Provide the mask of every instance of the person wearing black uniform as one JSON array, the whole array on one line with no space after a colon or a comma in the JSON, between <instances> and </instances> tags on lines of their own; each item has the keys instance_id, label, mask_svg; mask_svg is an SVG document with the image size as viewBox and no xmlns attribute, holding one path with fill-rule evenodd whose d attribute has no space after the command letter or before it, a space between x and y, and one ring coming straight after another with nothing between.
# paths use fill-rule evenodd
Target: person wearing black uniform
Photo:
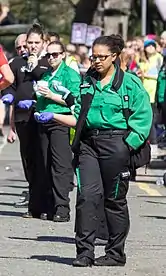
<instances>
[{"instance_id":1,"label":"person wearing black uniform","mask_svg":"<svg viewBox=\"0 0 166 276\"><path fill-rule=\"evenodd\" d=\"M29 30L27 34L27 46L29 54L19 57L14 58L10 65L15 77L15 82L7 89L3 91L3 96L4 102L9 104L13 104L12 125L14 131L15 127L20 143L20 152L26 178L29 184L29 193L30 195L28 207L28 212L23 217L38 217L42 216L41 213L39 198L39 185L41 180L39 177L37 163L40 160L38 155L39 153L37 124L35 120L33 115L35 110L34 106L35 100L34 96L33 83L34 80L39 80L43 73L48 70L49 66L47 59L43 54L43 46L44 42L43 38L44 34L42 29L39 24L34 24Z\"/></svg>"},{"instance_id":2,"label":"person wearing black uniform","mask_svg":"<svg viewBox=\"0 0 166 276\"><path fill-rule=\"evenodd\" d=\"M129 216L126 196L128 191L129 181L129 160L132 152L139 148L147 138L150 131L152 120L152 112L148 95L139 79L133 75L122 71L115 63L124 46L124 42L120 35L112 35L110 36L103 36L96 39L93 44L91 58L95 71L93 75L89 73L81 86L81 94L76 103L74 115L52 114L50 118L70 126L76 126L76 133L74 142L72 148L76 155L75 164L78 185L78 189L76 207L76 246L77 254L76 258L73 262L73 266L85 267L93 265L98 266L124 266L126 262L126 256L124 251L125 243L129 229ZM94 245L96 230L98 222L98 208L104 193L104 208L106 216L109 237L105 250L106 254L94 260ZM124 111L125 107L131 114L127 121ZM120 74L123 75L120 86L116 87ZM42 113L38 119L41 123L45 117Z\"/></svg>"}]
</instances>

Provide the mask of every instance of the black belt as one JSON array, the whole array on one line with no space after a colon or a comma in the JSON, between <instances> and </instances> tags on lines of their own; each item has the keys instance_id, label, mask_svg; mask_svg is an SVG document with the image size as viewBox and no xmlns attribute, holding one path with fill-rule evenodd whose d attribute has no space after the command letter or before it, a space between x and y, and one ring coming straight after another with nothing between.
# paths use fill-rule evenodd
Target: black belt
<instances>
[{"instance_id":1,"label":"black belt","mask_svg":"<svg viewBox=\"0 0 166 276\"><path fill-rule=\"evenodd\" d=\"M85 137L95 136L104 135L123 135L125 134L127 130L117 129L86 129L85 131L84 129L82 136Z\"/></svg>"}]
</instances>

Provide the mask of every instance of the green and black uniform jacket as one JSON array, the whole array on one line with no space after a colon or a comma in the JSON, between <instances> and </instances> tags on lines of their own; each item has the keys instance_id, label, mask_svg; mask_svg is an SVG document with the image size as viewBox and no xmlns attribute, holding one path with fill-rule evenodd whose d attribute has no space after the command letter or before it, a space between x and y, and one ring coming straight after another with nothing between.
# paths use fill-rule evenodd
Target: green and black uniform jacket
<instances>
[{"instance_id":1,"label":"green and black uniform jacket","mask_svg":"<svg viewBox=\"0 0 166 276\"><path fill-rule=\"evenodd\" d=\"M130 128L130 132L126 139L126 143L134 149L138 148L142 145L149 135L150 130L152 122L152 112L148 94L144 88L139 78L129 73L125 72L122 84L117 92L111 90L112 82L114 78L115 71L109 83L102 88L99 79L96 83L96 90L94 94L94 88L90 80L89 76L87 75L84 81L84 87L81 92L82 95L89 93L94 95L91 106L88 112L86 120L86 127L90 129L128 129L127 125L126 120L123 114L123 110L126 106L126 102L125 99L128 99L127 104L127 108L131 109L131 114L129 119L128 124ZM75 107L75 116L77 120L81 109L81 95L77 99Z\"/></svg>"}]
</instances>

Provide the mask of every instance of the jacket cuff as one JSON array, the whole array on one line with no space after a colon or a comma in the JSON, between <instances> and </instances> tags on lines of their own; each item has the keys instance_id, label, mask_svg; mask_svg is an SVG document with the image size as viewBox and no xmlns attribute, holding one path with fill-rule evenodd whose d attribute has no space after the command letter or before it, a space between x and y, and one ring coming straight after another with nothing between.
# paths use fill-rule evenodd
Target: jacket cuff
<instances>
[{"instance_id":1,"label":"jacket cuff","mask_svg":"<svg viewBox=\"0 0 166 276\"><path fill-rule=\"evenodd\" d=\"M132 148L136 150L137 149L143 144L143 143L142 139L141 141L139 135L137 133L131 132L130 133L125 140L126 143Z\"/></svg>"},{"instance_id":2,"label":"jacket cuff","mask_svg":"<svg viewBox=\"0 0 166 276\"><path fill-rule=\"evenodd\" d=\"M62 97L65 101L68 107L70 107L74 105L74 98L71 93L69 94L68 94L66 98L64 97Z\"/></svg>"}]
</instances>

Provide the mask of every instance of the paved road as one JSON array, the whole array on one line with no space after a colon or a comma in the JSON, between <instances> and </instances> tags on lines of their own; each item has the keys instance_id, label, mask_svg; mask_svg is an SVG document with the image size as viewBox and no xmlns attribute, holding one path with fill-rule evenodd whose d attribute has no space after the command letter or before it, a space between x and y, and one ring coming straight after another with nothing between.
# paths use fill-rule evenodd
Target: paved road
<instances>
[{"instance_id":1,"label":"paved road","mask_svg":"<svg viewBox=\"0 0 166 276\"><path fill-rule=\"evenodd\" d=\"M126 246L126 252L128 257L126 266L122 268L73 268L71 264L75 255L74 236L73 232L74 224L74 215L75 191L71 193L71 207L72 211L71 222L58 224L48 221L43 221L36 219L23 219L21 216L25 209L14 209L13 202L19 199L19 196L23 189L26 189L27 185L23 178L20 160L18 152L18 142L12 145L5 145L5 142L1 140L0 147L0 219L1 223L0 232L0 276L53 276L57 275L68 276L77 276L80 274L83 276L91 275L112 276L155 276L166 275L166 263L165 259L166 253L166 243L165 239L166 233L166 188L154 185L156 177L163 174L163 170L159 169L149 169L147 175L144 177L144 170L140 169L136 184L131 182L128 198L131 220L131 227ZM104 252L104 247L98 246L96 249L96 257Z\"/></svg>"}]
</instances>

